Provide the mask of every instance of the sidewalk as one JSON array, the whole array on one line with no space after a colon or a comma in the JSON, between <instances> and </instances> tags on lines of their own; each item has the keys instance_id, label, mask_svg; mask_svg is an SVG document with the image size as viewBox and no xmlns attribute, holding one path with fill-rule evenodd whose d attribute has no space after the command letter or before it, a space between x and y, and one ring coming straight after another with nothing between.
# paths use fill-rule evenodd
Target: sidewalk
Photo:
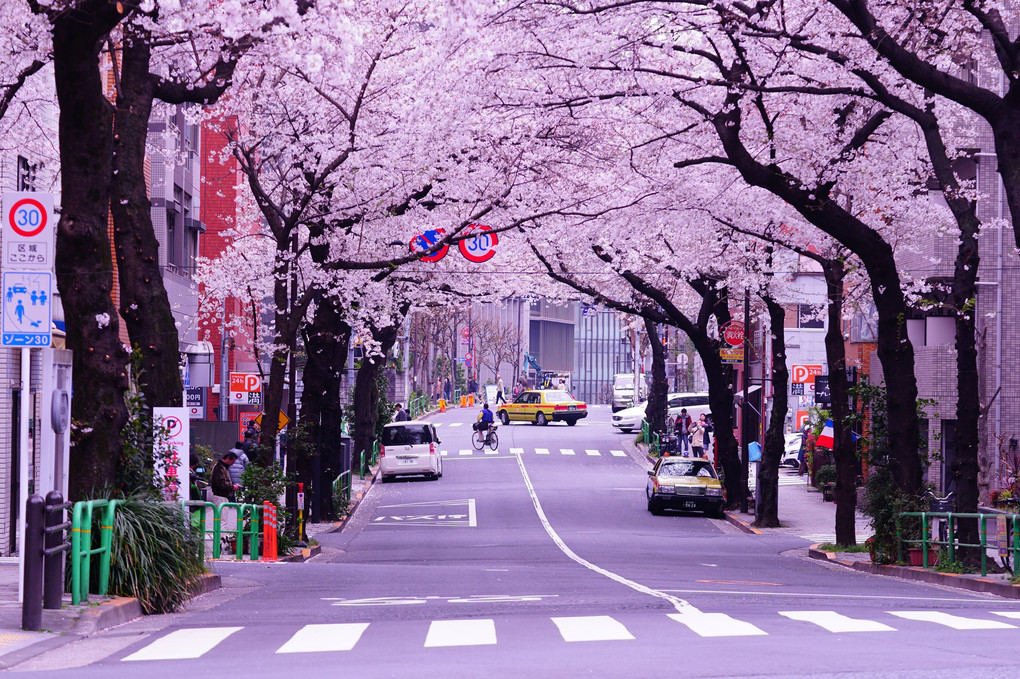
<instances>
[{"instance_id":1,"label":"sidewalk","mask_svg":"<svg viewBox=\"0 0 1020 679\"><path fill-rule=\"evenodd\" d=\"M787 468L781 468L779 483L779 518L782 525L777 528L760 528L753 526L754 514L729 510L726 514L726 520L744 532L757 535L780 534L795 535L815 542L807 550L808 557L866 573L907 579L972 591L984 592L1007 598L1020 599L1020 585L1011 584L1009 573L988 575L945 573L919 567L873 564L868 553L833 553L818 549L821 543L835 543L835 503L822 501L821 492L807 485L806 478ZM858 513L856 517L856 539L859 545L873 534L869 518ZM645 455L643 447L628 441L624 444L641 457Z\"/></svg>"}]
</instances>

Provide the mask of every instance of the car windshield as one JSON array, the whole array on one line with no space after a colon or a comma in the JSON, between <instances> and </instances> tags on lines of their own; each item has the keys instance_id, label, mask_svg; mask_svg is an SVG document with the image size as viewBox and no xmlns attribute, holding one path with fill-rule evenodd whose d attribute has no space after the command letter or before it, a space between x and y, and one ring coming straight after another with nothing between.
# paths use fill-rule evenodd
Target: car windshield
<instances>
[{"instance_id":1,"label":"car windshield","mask_svg":"<svg viewBox=\"0 0 1020 679\"><path fill-rule=\"evenodd\" d=\"M634 384L633 375L617 375L614 379L613 387L616 389L632 389Z\"/></svg>"},{"instance_id":2,"label":"car windshield","mask_svg":"<svg viewBox=\"0 0 1020 679\"><path fill-rule=\"evenodd\" d=\"M574 400L568 393L561 391L547 391L545 395L545 400L549 403L560 403L571 402Z\"/></svg>"},{"instance_id":3,"label":"car windshield","mask_svg":"<svg viewBox=\"0 0 1020 679\"><path fill-rule=\"evenodd\" d=\"M413 425L403 425L396 427L385 427L383 430L382 445L386 446L405 445L414 445L432 443L431 431L428 425L420 424Z\"/></svg>"},{"instance_id":4,"label":"car windshield","mask_svg":"<svg viewBox=\"0 0 1020 679\"><path fill-rule=\"evenodd\" d=\"M659 467L658 476L717 478L710 463L706 461L688 460L673 460L665 462Z\"/></svg>"}]
</instances>

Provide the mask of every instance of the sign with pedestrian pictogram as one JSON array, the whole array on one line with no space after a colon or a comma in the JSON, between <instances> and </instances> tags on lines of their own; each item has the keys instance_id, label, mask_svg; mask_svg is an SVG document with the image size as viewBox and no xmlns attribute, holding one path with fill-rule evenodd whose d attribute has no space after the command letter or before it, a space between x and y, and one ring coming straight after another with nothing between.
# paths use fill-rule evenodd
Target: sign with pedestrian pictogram
<instances>
[{"instance_id":1,"label":"sign with pedestrian pictogram","mask_svg":"<svg viewBox=\"0 0 1020 679\"><path fill-rule=\"evenodd\" d=\"M412 253L418 253L427 251L442 239L445 234L445 229L440 228L426 231L414 237L410 242L410 248ZM421 258L422 262L437 262L443 258L447 253L449 249L449 245L445 244L432 254Z\"/></svg>"},{"instance_id":2,"label":"sign with pedestrian pictogram","mask_svg":"<svg viewBox=\"0 0 1020 679\"><path fill-rule=\"evenodd\" d=\"M253 373L230 373L229 403L235 405L262 405L262 381L260 375Z\"/></svg>"},{"instance_id":3,"label":"sign with pedestrian pictogram","mask_svg":"<svg viewBox=\"0 0 1020 679\"><path fill-rule=\"evenodd\" d=\"M743 345L745 334L744 323L737 321L731 321L723 325L721 332L723 339L728 345L736 347Z\"/></svg>"},{"instance_id":4,"label":"sign with pedestrian pictogram","mask_svg":"<svg viewBox=\"0 0 1020 679\"><path fill-rule=\"evenodd\" d=\"M488 226L477 224L472 224L465 229L463 234L473 234L459 242L459 248L463 256L472 262L480 263L490 260L495 254L495 248L498 244L498 235Z\"/></svg>"},{"instance_id":5,"label":"sign with pedestrian pictogram","mask_svg":"<svg viewBox=\"0 0 1020 679\"><path fill-rule=\"evenodd\" d=\"M53 195L48 193L20 192L3 194L3 221L2 228L3 250L3 267L16 270L28 270L49 271L53 268L55 221L53 217Z\"/></svg>"},{"instance_id":6,"label":"sign with pedestrian pictogram","mask_svg":"<svg viewBox=\"0 0 1020 679\"><path fill-rule=\"evenodd\" d=\"M38 347L49 347L51 342L52 308L52 273L37 271L5 271L2 276L2 341L0 345L5 346Z\"/></svg>"}]
</instances>

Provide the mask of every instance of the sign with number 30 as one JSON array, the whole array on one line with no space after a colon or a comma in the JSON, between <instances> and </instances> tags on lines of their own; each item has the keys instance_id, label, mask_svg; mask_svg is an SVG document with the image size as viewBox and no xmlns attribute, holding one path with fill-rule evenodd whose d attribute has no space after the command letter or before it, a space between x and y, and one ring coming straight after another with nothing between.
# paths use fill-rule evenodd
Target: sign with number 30
<instances>
[{"instance_id":1,"label":"sign with number 30","mask_svg":"<svg viewBox=\"0 0 1020 679\"><path fill-rule=\"evenodd\" d=\"M498 237L496 233L491 231L491 227L478 224L468 226L467 233L474 233L459 243L459 248L462 255L471 262L481 263L487 261L495 255L495 248L498 243Z\"/></svg>"}]
</instances>

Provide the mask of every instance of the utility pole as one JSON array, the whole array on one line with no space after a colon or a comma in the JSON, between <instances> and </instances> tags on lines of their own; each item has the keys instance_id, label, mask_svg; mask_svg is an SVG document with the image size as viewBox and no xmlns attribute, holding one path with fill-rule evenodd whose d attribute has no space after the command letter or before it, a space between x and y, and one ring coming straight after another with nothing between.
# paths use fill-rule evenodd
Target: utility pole
<instances>
[{"instance_id":1,"label":"utility pole","mask_svg":"<svg viewBox=\"0 0 1020 679\"><path fill-rule=\"evenodd\" d=\"M749 452L748 445L750 441L749 394L749 365L750 355L748 338L750 327L749 288L745 288L744 307L744 328L743 349L742 382L743 400L741 406L741 434L740 438L741 454L741 513L748 513L748 504L747 491L749 487Z\"/></svg>"}]
</instances>

